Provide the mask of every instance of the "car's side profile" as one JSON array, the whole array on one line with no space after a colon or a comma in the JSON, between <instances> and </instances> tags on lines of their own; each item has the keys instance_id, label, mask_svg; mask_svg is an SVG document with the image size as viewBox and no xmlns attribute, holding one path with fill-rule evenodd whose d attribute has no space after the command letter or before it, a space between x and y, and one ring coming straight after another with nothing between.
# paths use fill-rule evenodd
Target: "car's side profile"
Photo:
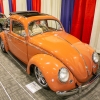
<instances>
[{"instance_id":1,"label":"car's side profile","mask_svg":"<svg viewBox=\"0 0 100 100\"><path fill-rule=\"evenodd\" d=\"M99 57L97 53L88 45L82 42L73 36L65 32L63 27L60 21L54 17L49 15L36 12L33 12L30 11L26 12L21 12L11 13L11 15L8 19L10 24L6 26L8 26L4 31L0 33L1 43L1 48L3 52L8 52L8 51L12 53L19 59L27 65L27 73L30 74L32 69L34 70L35 76L40 85L45 88L50 87L50 89L54 91L59 95L63 95L63 96L76 93L85 87L85 88L89 86L90 82L94 82L95 80L99 78L100 73L97 73L99 67L98 63L99 61ZM70 91L73 90L72 92Z\"/></svg>"}]
</instances>

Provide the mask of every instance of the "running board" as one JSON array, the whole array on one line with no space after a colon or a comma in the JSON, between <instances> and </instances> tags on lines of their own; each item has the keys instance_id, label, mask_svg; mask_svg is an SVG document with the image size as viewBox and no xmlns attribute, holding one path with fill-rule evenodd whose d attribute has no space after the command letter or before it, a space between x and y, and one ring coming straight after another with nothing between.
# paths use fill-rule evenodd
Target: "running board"
<instances>
[{"instance_id":1,"label":"running board","mask_svg":"<svg viewBox=\"0 0 100 100\"><path fill-rule=\"evenodd\" d=\"M26 70L25 66L21 65L19 61L16 59L12 53L8 51L9 52L7 52L10 57L13 58L14 62L15 61L25 72Z\"/></svg>"}]
</instances>

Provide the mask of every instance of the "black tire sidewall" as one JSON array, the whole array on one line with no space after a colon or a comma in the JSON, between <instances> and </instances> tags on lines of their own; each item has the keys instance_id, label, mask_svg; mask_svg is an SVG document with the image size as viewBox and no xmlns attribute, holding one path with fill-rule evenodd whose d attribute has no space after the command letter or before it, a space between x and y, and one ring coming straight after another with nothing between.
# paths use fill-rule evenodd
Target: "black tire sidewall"
<instances>
[{"instance_id":1,"label":"black tire sidewall","mask_svg":"<svg viewBox=\"0 0 100 100\"><path fill-rule=\"evenodd\" d=\"M0 43L2 52L6 53L5 47L5 45L3 50L1 43L2 41L4 43L2 39L0 39Z\"/></svg>"},{"instance_id":2,"label":"black tire sidewall","mask_svg":"<svg viewBox=\"0 0 100 100\"><path fill-rule=\"evenodd\" d=\"M36 79L36 81L37 81L39 85L48 90L49 89L50 89L48 85L47 86L43 86L39 83L35 74L35 67L37 67L36 65L34 68L34 75Z\"/></svg>"}]
</instances>

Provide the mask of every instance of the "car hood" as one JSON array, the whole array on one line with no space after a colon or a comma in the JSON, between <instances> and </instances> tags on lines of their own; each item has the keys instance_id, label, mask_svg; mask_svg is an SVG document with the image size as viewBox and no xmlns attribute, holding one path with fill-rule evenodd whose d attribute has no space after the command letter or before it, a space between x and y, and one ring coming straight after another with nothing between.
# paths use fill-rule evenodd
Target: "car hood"
<instances>
[{"instance_id":1,"label":"car hood","mask_svg":"<svg viewBox=\"0 0 100 100\"><path fill-rule=\"evenodd\" d=\"M64 32L55 32L49 33L50 32L46 33L32 37L29 41L30 41L30 43L41 48L47 52L51 55L55 57L61 61L73 74L78 81L80 82L84 82L88 80L92 73L92 63L91 54L86 46L79 40L71 35Z\"/></svg>"}]
</instances>

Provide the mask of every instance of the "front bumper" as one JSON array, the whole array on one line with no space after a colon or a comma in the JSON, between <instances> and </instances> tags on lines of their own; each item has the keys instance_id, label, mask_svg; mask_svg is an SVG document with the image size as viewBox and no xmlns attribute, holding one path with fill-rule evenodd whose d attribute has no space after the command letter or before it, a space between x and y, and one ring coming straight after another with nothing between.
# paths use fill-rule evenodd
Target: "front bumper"
<instances>
[{"instance_id":1,"label":"front bumper","mask_svg":"<svg viewBox=\"0 0 100 100\"><path fill-rule=\"evenodd\" d=\"M78 93L80 93L84 90L89 87L97 80L99 80L100 75L100 71L97 75L94 75L96 76L89 81L89 82L82 86L80 86L77 88L70 91L62 91L64 92L58 91L56 93L57 95L62 96L72 95Z\"/></svg>"}]
</instances>

